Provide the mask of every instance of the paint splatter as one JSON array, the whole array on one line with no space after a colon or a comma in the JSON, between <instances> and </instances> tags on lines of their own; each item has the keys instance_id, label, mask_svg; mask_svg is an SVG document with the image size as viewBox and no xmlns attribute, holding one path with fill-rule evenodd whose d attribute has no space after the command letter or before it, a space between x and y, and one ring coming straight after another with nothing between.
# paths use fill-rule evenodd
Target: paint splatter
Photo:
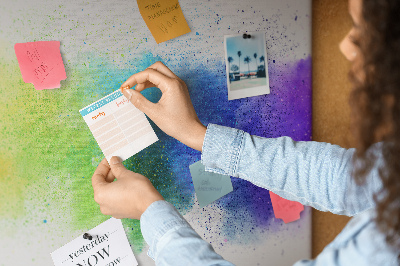
<instances>
[{"instance_id":1,"label":"paint splatter","mask_svg":"<svg viewBox=\"0 0 400 266\"><path fill-rule=\"evenodd\" d=\"M2 184L13 183L12 190L3 189L7 195L15 200L16 211L3 213L0 200L0 215L23 216L24 191L32 184L36 184L35 194L69 215L73 229L93 227L109 218L100 213L98 206L94 201L90 178L95 168L104 156L80 115L78 110L117 89L124 80L134 73L141 71L162 58L149 54L144 54L128 63L128 67L122 69L93 54L82 53L77 61L82 63L68 70L69 79L62 83L62 89L44 94L39 94L14 73L18 73L16 62L1 65L1 70L11 76L3 87L12 89L7 91L3 90L6 108L2 115L2 126L0 132L7 141L0 141L0 154L10 154L7 158L0 156L1 169L11 169L8 174L2 175ZM223 62L206 65L194 65L188 61L183 60L177 65L168 66L187 83L194 107L200 119L204 124L213 123L242 129L250 133L265 137L290 136L297 140L309 140L311 136L311 57L291 64L275 62L269 69L270 77L271 94L267 95L230 101L227 100L225 66ZM184 215L193 208L194 191L188 166L200 159L200 152L191 149L168 136L152 123L153 128L160 140L151 146L125 161L126 167L148 177L160 193ZM244 233L253 231L257 228L268 228L273 217L273 212L268 192L240 179L232 178L234 191L216 202L215 208L223 210L224 215L218 228L209 228L208 231L218 230L223 233L225 241L242 243ZM141 252L145 246L140 230L139 221L125 219L123 222L129 239L136 252ZM145 90L144 95L153 102L159 101L161 93L157 88ZM11 182L11 173L16 173ZM48 218L43 223L49 222Z\"/></svg>"}]
</instances>

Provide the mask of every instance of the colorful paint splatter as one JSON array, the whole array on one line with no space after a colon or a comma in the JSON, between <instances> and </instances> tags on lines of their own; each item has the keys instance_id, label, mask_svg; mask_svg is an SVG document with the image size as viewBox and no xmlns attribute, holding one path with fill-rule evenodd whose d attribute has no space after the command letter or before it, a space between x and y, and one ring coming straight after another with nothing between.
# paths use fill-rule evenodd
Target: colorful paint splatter
<instances>
[{"instance_id":1,"label":"colorful paint splatter","mask_svg":"<svg viewBox=\"0 0 400 266\"><path fill-rule=\"evenodd\" d=\"M0 33L0 191L0 248L6 252L1 261L13 261L21 248L26 256L17 257L20 265L45 265L50 260L49 253L87 229L92 228L109 218L102 215L93 199L91 175L104 156L78 111L82 108L117 89L126 78L160 60L186 82L196 111L203 124L213 123L242 129L252 134L267 137L290 136L296 140L311 140L311 61L309 41L310 1L304 0L305 5L292 7L290 1L274 1L274 6L268 7L261 1L254 1L250 4L237 0L227 8L210 2L201 4L190 1L179 1L193 33L156 46L142 21L133 1L122 1L117 5L100 5L91 1L48 1L45 6L35 1L18 0L15 4L0 4L0 15L6 18ZM151 122L159 141L124 162L127 167L148 177L164 197L195 223L202 237L216 248L249 245L253 248L264 241L262 233L268 232L280 233L281 239L292 239L292 235L283 235L281 221L275 220L268 192L240 179L232 178L234 191L203 209L196 207L194 190L188 166L200 159L200 154L166 135ZM235 34L248 31L266 31L271 94L238 100L228 101L222 40L224 34ZM67 76L60 89L40 91L23 82L13 48L13 44L39 40L59 40ZM145 243L141 235L139 221L124 219L123 223L129 240L136 254L145 254ZM162 95L156 87L143 92L147 98L156 103ZM308 218L304 224L300 221L291 234L310 224ZM240 19L240 23L232 18L231 14Z\"/></svg>"}]
</instances>

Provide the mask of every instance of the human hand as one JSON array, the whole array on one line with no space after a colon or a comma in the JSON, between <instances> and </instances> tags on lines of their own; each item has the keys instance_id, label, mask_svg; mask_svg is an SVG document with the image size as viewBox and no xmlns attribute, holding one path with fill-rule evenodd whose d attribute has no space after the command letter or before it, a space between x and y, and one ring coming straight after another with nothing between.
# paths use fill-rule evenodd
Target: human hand
<instances>
[{"instance_id":1,"label":"human hand","mask_svg":"<svg viewBox=\"0 0 400 266\"><path fill-rule=\"evenodd\" d=\"M121 85L121 91L131 102L136 107L143 112L167 134L188 146L197 150L201 151L206 131L206 127L199 120L191 102L189 94L185 83L161 62L157 62L142 72L134 74ZM158 103L153 103L146 99L140 92L149 87L157 87L162 91L162 96ZM129 89L136 85L136 90Z\"/></svg>"},{"instance_id":2,"label":"human hand","mask_svg":"<svg viewBox=\"0 0 400 266\"><path fill-rule=\"evenodd\" d=\"M100 205L100 209L103 214L112 216L119 219L124 218L139 219L145 210L154 202L163 199L160 193L155 189L150 180L140 174L127 170L123 165L120 158L114 156L110 160L110 166L105 158L103 159L95 171L92 177L92 184L94 191L94 200ZM112 181L116 178L115 182Z\"/></svg>"}]
</instances>

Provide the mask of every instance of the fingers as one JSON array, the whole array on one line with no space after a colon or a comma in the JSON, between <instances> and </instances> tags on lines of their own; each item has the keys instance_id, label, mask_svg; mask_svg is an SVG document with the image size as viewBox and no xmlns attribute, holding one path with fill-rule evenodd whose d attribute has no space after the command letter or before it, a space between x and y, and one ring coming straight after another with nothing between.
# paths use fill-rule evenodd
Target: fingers
<instances>
[{"instance_id":1,"label":"fingers","mask_svg":"<svg viewBox=\"0 0 400 266\"><path fill-rule=\"evenodd\" d=\"M150 68L156 70L161 73L168 77L177 79L178 77L166 66L162 63L162 62L158 61L152 65L147 68Z\"/></svg>"},{"instance_id":2,"label":"fingers","mask_svg":"<svg viewBox=\"0 0 400 266\"><path fill-rule=\"evenodd\" d=\"M145 83L148 82L152 83L156 87L157 87L164 93L165 91L171 83L172 79L170 77L163 74L154 69L149 68L145 70L137 73L128 78L121 86L121 88L126 88L124 87L129 86L129 88L131 88L137 84Z\"/></svg>"},{"instance_id":3,"label":"fingers","mask_svg":"<svg viewBox=\"0 0 400 266\"><path fill-rule=\"evenodd\" d=\"M111 170L116 178L119 179L124 173L124 172L128 171L122 163L122 161L119 157L115 156L113 156L110 160L110 164Z\"/></svg>"},{"instance_id":4,"label":"fingers","mask_svg":"<svg viewBox=\"0 0 400 266\"><path fill-rule=\"evenodd\" d=\"M114 181L115 177L112 171L109 171L106 178L106 182L109 182L110 183Z\"/></svg>"},{"instance_id":5,"label":"fingers","mask_svg":"<svg viewBox=\"0 0 400 266\"><path fill-rule=\"evenodd\" d=\"M148 88L155 87L156 87L153 83L149 82L147 82L143 83L137 84L135 90L139 92L140 92Z\"/></svg>"},{"instance_id":6,"label":"fingers","mask_svg":"<svg viewBox=\"0 0 400 266\"><path fill-rule=\"evenodd\" d=\"M106 179L109 172L110 172L110 168L106 159L103 159L98 166L94 173L92 177L92 184L93 188L94 188L100 185L105 184L107 183Z\"/></svg>"},{"instance_id":7,"label":"fingers","mask_svg":"<svg viewBox=\"0 0 400 266\"><path fill-rule=\"evenodd\" d=\"M137 108L141 111L148 115L151 119L153 117L153 113L157 107L156 104L153 103L148 100L139 92L135 90L129 89L125 89L122 91L125 97Z\"/></svg>"}]
</instances>

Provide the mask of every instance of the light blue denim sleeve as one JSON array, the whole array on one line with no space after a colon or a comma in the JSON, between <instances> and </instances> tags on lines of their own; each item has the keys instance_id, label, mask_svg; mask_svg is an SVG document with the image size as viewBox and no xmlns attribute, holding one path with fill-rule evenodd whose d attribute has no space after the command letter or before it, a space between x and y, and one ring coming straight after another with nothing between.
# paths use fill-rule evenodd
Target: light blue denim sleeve
<instances>
[{"instance_id":1,"label":"light blue denim sleeve","mask_svg":"<svg viewBox=\"0 0 400 266\"><path fill-rule=\"evenodd\" d=\"M249 135L243 131L231 128L209 124L206 133L202 151L202 162L208 171L236 177L246 180L258 186L269 190L288 200L296 201L323 211L329 211L333 213L351 216L374 207L373 194L380 188L381 184L377 169L373 170L364 186L358 186L351 176L352 166L352 157L355 151L354 149L346 149L326 143L294 141L290 137L270 138L263 138Z\"/></svg>"},{"instance_id":2,"label":"light blue denim sleeve","mask_svg":"<svg viewBox=\"0 0 400 266\"><path fill-rule=\"evenodd\" d=\"M147 243L150 247L148 253L151 258L155 260L156 265L234 265L225 260L213 250L212 246L201 238L191 227L183 217L179 213L173 205L165 201L156 201L150 205L142 215L140 221L142 235Z\"/></svg>"}]
</instances>

